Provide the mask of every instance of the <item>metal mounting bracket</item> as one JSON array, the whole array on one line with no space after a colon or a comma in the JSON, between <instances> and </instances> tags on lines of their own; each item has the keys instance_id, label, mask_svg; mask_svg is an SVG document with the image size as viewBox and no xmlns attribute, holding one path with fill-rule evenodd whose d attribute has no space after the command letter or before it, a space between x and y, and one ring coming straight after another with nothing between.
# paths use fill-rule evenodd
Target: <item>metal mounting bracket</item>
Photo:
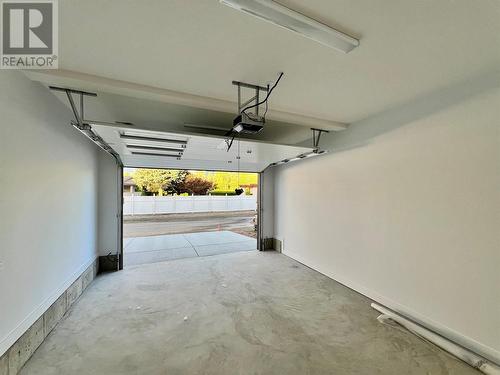
<instances>
[{"instance_id":1,"label":"metal mounting bracket","mask_svg":"<svg viewBox=\"0 0 500 375\"><path fill-rule=\"evenodd\" d=\"M261 91L265 92L269 92L269 85L266 87L261 86L238 81L232 81L233 85L237 86L238 92L237 98L238 100L237 104L238 108L238 114L241 114L244 109L253 102L254 108L254 115L259 117L259 99ZM230 150L234 141L235 137L233 133L233 129L231 129L225 133L226 138L225 140L227 147L227 153ZM254 93L252 97L242 102L242 88L252 90Z\"/></svg>"},{"instance_id":2,"label":"metal mounting bracket","mask_svg":"<svg viewBox=\"0 0 500 375\"><path fill-rule=\"evenodd\" d=\"M329 131L327 130L319 129L315 128L311 128L312 132L312 137L314 153L320 150L319 144L322 133L329 133Z\"/></svg>"},{"instance_id":3,"label":"metal mounting bracket","mask_svg":"<svg viewBox=\"0 0 500 375\"><path fill-rule=\"evenodd\" d=\"M87 122L85 121L84 114L84 96L98 97L96 93L88 92L66 88L53 86L49 86L50 90L65 92L69 102L75 118L75 121L71 121L71 125L75 127L102 149L114 157L118 165L122 167L123 163L118 153L97 134L92 130L92 126ZM79 95L80 99L80 110L78 110L73 97L73 93Z\"/></svg>"},{"instance_id":4,"label":"metal mounting bracket","mask_svg":"<svg viewBox=\"0 0 500 375\"><path fill-rule=\"evenodd\" d=\"M237 86L238 90L238 113L241 113L242 110L251 103L254 102L255 106L255 115L258 116L259 112L259 106L257 105L259 102L259 97L260 91L267 92L269 91L269 86L265 87L257 85L250 84L238 81L232 81L233 85ZM254 96L242 103L242 88L250 89L250 90L254 91Z\"/></svg>"},{"instance_id":5,"label":"metal mounting bracket","mask_svg":"<svg viewBox=\"0 0 500 375\"><path fill-rule=\"evenodd\" d=\"M83 91L60 87L53 86L49 86L50 90L65 92L66 94L76 120L79 125L82 126L84 122L84 96L90 96L95 97L98 95L95 93L87 92ZM78 94L80 97L80 113L75 104L72 94Z\"/></svg>"}]
</instances>

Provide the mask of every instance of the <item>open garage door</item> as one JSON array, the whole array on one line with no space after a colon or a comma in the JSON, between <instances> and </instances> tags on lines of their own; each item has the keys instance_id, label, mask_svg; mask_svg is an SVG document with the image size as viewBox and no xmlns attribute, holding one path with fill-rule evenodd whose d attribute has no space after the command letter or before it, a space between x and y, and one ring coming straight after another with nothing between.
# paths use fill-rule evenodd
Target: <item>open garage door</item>
<instances>
[{"instance_id":1,"label":"open garage door","mask_svg":"<svg viewBox=\"0 0 500 375\"><path fill-rule=\"evenodd\" d=\"M265 224L263 220L264 216L262 212L265 205L262 178L262 172L272 164L294 159L301 155L306 155L312 152L312 148L273 144L244 139L235 139L232 143L223 137L206 136L168 132L162 132L140 129L130 126L115 126L99 124L89 124L96 135L118 155L125 167L134 168L150 168L161 169L219 171L242 172L254 172L259 173L259 185L257 190L256 231L257 236L256 243L258 249L264 250L262 229ZM133 245L126 238L124 243L121 238L122 243L121 248L120 267L123 267L124 251L124 245ZM135 238L134 244L157 242L159 238L146 238L139 240ZM123 200L122 202L120 216L120 228L123 228ZM229 232L224 234L228 237L227 241L234 240L228 236L238 236L238 234ZM207 240L213 241L214 234L206 233ZM174 234L170 235L166 240L175 237L177 241L180 235ZM190 235L199 241L202 234Z\"/></svg>"},{"instance_id":2,"label":"open garage door","mask_svg":"<svg viewBox=\"0 0 500 375\"><path fill-rule=\"evenodd\" d=\"M261 172L272 163L296 157L313 151L312 148L273 144L243 139L236 139L229 150L227 140L222 137L207 136L140 130L133 127L120 127L104 125L91 124L93 131L99 135L121 157L123 164L127 167L150 168L161 168L234 171Z\"/></svg>"}]
</instances>

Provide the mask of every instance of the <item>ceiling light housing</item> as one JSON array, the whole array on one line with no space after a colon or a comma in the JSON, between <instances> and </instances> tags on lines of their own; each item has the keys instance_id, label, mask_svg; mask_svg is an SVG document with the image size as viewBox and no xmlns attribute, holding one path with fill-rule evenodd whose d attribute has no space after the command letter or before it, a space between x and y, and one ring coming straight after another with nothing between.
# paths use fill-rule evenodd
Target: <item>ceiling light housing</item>
<instances>
[{"instance_id":1,"label":"ceiling light housing","mask_svg":"<svg viewBox=\"0 0 500 375\"><path fill-rule=\"evenodd\" d=\"M347 53L359 45L359 40L348 35L300 13L290 9L272 0L220 0L221 3L230 7L292 31L317 42L345 53Z\"/></svg>"}]
</instances>

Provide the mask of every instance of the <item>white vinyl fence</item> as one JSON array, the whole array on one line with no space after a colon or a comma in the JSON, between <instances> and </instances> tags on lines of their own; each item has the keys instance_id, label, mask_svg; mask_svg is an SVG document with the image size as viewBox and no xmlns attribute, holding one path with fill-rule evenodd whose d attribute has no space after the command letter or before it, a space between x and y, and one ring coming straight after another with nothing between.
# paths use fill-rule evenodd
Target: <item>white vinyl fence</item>
<instances>
[{"instance_id":1,"label":"white vinyl fence","mask_svg":"<svg viewBox=\"0 0 500 375\"><path fill-rule=\"evenodd\" d=\"M130 215L160 214L175 213L212 212L229 211L233 211L256 210L256 195L224 196L214 196L210 195L204 196L132 196L124 196L124 200L123 215Z\"/></svg>"}]
</instances>

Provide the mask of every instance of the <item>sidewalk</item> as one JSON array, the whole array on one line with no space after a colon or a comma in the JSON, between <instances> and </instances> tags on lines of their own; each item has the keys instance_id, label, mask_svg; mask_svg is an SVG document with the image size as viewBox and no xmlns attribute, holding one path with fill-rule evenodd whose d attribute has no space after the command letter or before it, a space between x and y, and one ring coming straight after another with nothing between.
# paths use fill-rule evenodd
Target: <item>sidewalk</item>
<instances>
[{"instance_id":1,"label":"sidewalk","mask_svg":"<svg viewBox=\"0 0 500 375\"><path fill-rule=\"evenodd\" d=\"M213 231L209 232L204 232L155 236L124 238L124 265L127 266L171 260L175 259L205 256L244 251L256 250L257 246L257 240L249 237L229 231Z\"/></svg>"}]
</instances>

